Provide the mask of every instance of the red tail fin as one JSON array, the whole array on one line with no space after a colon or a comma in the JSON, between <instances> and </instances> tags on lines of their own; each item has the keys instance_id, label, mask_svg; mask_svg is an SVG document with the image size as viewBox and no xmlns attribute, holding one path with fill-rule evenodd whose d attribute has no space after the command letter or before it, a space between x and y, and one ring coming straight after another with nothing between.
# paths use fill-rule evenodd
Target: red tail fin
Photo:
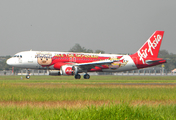
<instances>
[{"instance_id":1,"label":"red tail fin","mask_svg":"<svg viewBox=\"0 0 176 120\"><path fill-rule=\"evenodd\" d=\"M144 44L136 53L131 56L137 58L138 58L138 63L140 63L145 64L145 60L147 60L151 58L157 58L159 51L162 40L164 33L164 31L155 31L153 34Z\"/></svg>"},{"instance_id":2,"label":"red tail fin","mask_svg":"<svg viewBox=\"0 0 176 120\"><path fill-rule=\"evenodd\" d=\"M140 57L141 55L145 57L145 58L148 57L157 57L159 52L160 47L162 40L164 32L165 31L155 31L153 34L145 43L137 52Z\"/></svg>"}]
</instances>

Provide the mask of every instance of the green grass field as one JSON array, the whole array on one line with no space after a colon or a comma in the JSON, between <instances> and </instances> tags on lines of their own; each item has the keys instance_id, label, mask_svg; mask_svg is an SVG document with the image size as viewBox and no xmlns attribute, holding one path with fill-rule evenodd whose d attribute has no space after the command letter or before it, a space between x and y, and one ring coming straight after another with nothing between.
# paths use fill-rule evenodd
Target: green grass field
<instances>
[{"instance_id":1,"label":"green grass field","mask_svg":"<svg viewBox=\"0 0 176 120\"><path fill-rule=\"evenodd\" d=\"M90 80L85 79L75 80L73 76L31 76L31 79L25 79L24 75L22 80L20 76L0 76L0 118L3 119L87 119L130 119L175 119L176 113L176 76L91 76Z\"/></svg>"}]
</instances>

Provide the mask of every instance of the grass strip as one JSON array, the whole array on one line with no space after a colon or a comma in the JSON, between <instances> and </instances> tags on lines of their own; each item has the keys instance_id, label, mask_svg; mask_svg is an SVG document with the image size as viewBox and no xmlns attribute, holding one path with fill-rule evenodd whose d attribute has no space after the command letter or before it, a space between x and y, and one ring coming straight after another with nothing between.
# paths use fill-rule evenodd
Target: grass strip
<instances>
[{"instance_id":1,"label":"grass strip","mask_svg":"<svg viewBox=\"0 0 176 120\"><path fill-rule=\"evenodd\" d=\"M163 106L151 107L143 105L144 106L131 106L127 104L116 104L118 105L100 106L99 107L93 106L82 109L69 109L57 108L59 109L51 108L33 108L26 106L28 107L0 107L0 118L3 119L11 119L16 120L21 119L36 120L40 119L45 120L49 120L47 119L53 120L57 119L58 120L71 120L69 119L76 120L86 120L105 119L112 120L117 119L124 120L124 119L128 120L135 119L151 120L156 120L160 119L161 120L170 119L174 120L176 115L176 105Z\"/></svg>"},{"instance_id":2,"label":"grass strip","mask_svg":"<svg viewBox=\"0 0 176 120\"><path fill-rule=\"evenodd\" d=\"M124 101L145 100L171 100L175 100L176 102L176 97L175 95L176 91L176 87L148 87L118 87L118 86L113 88L109 87L100 86L92 88L93 87L75 87L77 86L69 87L67 89L67 85L63 85L63 86L59 88L53 87L55 88L41 87L35 87L37 86L31 87L25 86L19 85L21 86L15 86L7 84L1 84L0 87L0 101L73 101L80 100L82 101L87 100L98 101L102 100L104 101L108 100L112 101L115 100Z\"/></svg>"}]
</instances>

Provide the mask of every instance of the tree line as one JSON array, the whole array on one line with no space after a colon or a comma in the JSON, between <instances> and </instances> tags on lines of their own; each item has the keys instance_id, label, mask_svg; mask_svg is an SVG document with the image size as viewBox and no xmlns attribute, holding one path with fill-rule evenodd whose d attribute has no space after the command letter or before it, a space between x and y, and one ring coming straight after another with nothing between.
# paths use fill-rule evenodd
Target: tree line
<instances>
[{"instance_id":1,"label":"tree line","mask_svg":"<svg viewBox=\"0 0 176 120\"><path fill-rule=\"evenodd\" d=\"M174 69L176 68L176 54L170 53L166 50L160 50L159 53L158 57L161 58L168 60L166 61L168 62L164 64L164 66L165 70L169 72ZM102 53L102 54L106 52L102 50L98 50L100 49L94 51L90 49L86 49L85 47L81 47L81 45L79 45L78 43L76 44L71 48L69 48L71 49L67 51L70 52L77 52L92 53ZM12 56L0 56L0 68L1 72L3 70L11 70L12 68L12 67L6 64L6 60ZM14 70L18 70L18 68L14 68ZM161 66L160 64L159 66Z\"/></svg>"},{"instance_id":2,"label":"tree line","mask_svg":"<svg viewBox=\"0 0 176 120\"><path fill-rule=\"evenodd\" d=\"M160 50L159 53L158 57L161 58L165 59L165 60L168 62L164 64L164 66L165 70L169 72L174 69L176 68L176 54L170 53L166 50Z\"/></svg>"}]
</instances>

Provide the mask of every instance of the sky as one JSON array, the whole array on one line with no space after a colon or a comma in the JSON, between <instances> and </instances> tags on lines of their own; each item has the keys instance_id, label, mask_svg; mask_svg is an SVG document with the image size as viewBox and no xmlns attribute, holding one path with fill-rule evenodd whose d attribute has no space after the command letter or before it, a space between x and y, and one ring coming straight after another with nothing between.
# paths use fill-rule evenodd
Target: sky
<instances>
[{"instance_id":1,"label":"sky","mask_svg":"<svg viewBox=\"0 0 176 120\"><path fill-rule=\"evenodd\" d=\"M107 53L135 53L154 32L154 31L159 30L165 31L160 50L166 50L170 53L176 54L175 44L176 46L176 0L136 0L131 1L123 0L0 0L0 56L13 55L18 52L31 50L48 51L68 51L77 43L86 48L87 49L97 50L99 49L104 51Z\"/></svg>"}]
</instances>

